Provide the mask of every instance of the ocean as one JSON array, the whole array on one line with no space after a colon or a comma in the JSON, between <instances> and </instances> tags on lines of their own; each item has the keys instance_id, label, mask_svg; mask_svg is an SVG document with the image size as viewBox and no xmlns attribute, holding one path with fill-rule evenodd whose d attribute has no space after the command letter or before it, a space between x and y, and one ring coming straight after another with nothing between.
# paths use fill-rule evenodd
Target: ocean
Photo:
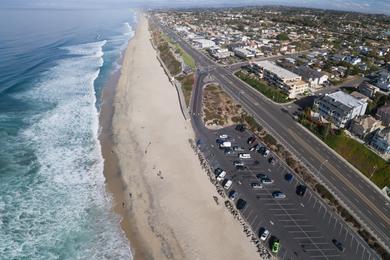
<instances>
[{"instance_id":1,"label":"ocean","mask_svg":"<svg viewBox=\"0 0 390 260\"><path fill-rule=\"evenodd\" d=\"M103 170L104 163L99 142L99 114L102 90L112 76L120 67L121 56L133 34L136 17L134 12L126 9L114 10L66 10L10 9L0 11L0 234L0 259L132 259L129 243L120 227L120 217L112 211L112 196L106 192Z\"/></svg>"}]
</instances>

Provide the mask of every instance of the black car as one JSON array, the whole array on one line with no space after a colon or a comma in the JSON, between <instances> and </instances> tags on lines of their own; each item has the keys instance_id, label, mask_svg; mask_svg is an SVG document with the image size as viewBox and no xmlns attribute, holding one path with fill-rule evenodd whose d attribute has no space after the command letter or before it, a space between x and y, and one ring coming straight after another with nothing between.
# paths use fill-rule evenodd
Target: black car
<instances>
[{"instance_id":1,"label":"black car","mask_svg":"<svg viewBox=\"0 0 390 260\"><path fill-rule=\"evenodd\" d=\"M269 176L266 175L264 174L256 174L256 178L261 181L263 179Z\"/></svg>"},{"instance_id":2,"label":"black car","mask_svg":"<svg viewBox=\"0 0 390 260\"><path fill-rule=\"evenodd\" d=\"M245 125L241 124L240 124L236 126L235 129L240 132L244 132L246 129Z\"/></svg>"},{"instance_id":3,"label":"black car","mask_svg":"<svg viewBox=\"0 0 390 260\"><path fill-rule=\"evenodd\" d=\"M292 182L293 178L294 178L292 174L288 173L286 174L285 175L285 180L289 182Z\"/></svg>"},{"instance_id":4,"label":"black car","mask_svg":"<svg viewBox=\"0 0 390 260\"><path fill-rule=\"evenodd\" d=\"M217 168L214 170L214 174L217 176L224 170L220 168Z\"/></svg>"},{"instance_id":5,"label":"black car","mask_svg":"<svg viewBox=\"0 0 390 260\"><path fill-rule=\"evenodd\" d=\"M336 246L337 249L343 252L344 250L344 248L341 242L336 239L332 239L332 243Z\"/></svg>"},{"instance_id":6,"label":"black car","mask_svg":"<svg viewBox=\"0 0 390 260\"><path fill-rule=\"evenodd\" d=\"M256 138L252 136L253 137L249 137L247 140L247 143L250 144L252 144L256 139Z\"/></svg>"},{"instance_id":7,"label":"black car","mask_svg":"<svg viewBox=\"0 0 390 260\"><path fill-rule=\"evenodd\" d=\"M304 185L301 184L297 186L296 190L296 194L300 196L303 196L305 194L307 187Z\"/></svg>"},{"instance_id":8,"label":"black car","mask_svg":"<svg viewBox=\"0 0 390 260\"><path fill-rule=\"evenodd\" d=\"M238 210L243 210L246 206L247 202L244 200L240 198L241 199L238 199L236 206Z\"/></svg>"},{"instance_id":9,"label":"black car","mask_svg":"<svg viewBox=\"0 0 390 260\"><path fill-rule=\"evenodd\" d=\"M246 170L249 168L247 166L237 165L236 164L236 169L239 170Z\"/></svg>"}]
</instances>

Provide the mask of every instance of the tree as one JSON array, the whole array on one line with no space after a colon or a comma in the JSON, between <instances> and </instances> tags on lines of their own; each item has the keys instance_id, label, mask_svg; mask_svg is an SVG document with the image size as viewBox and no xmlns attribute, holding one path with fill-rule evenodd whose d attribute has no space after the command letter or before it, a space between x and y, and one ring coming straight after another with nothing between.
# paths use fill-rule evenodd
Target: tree
<instances>
[{"instance_id":1,"label":"tree","mask_svg":"<svg viewBox=\"0 0 390 260\"><path fill-rule=\"evenodd\" d=\"M277 39L280 41L288 41L289 39L288 35L285 33L281 33L277 35L276 38Z\"/></svg>"}]
</instances>

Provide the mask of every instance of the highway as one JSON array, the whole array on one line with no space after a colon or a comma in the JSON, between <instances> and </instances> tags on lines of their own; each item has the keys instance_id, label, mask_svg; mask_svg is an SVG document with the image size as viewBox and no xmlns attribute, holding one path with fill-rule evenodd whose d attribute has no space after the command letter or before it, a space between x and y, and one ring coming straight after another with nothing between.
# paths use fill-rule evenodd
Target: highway
<instances>
[{"instance_id":1,"label":"highway","mask_svg":"<svg viewBox=\"0 0 390 260\"><path fill-rule=\"evenodd\" d=\"M338 200L342 202L364 227L370 231L386 249L390 252L390 204L388 199L376 189L369 182L322 142L293 120L290 114L283 112L281 106L272 102L255 90L237 78L227 69L218 65L193 48L174 33L169 28L160 26L166 33L180 44L183 49L194 58L198 68L198 77L209 74L222 86L224 90L238 102L265 128L282 144L300 160L318 179L321 183L327 187ZM198 115L202 112L199 107L201 96L197 95L199 86L196 86L193 96L193 100L191 108L194 115ZM194 118L196 125L196 121L201 119Z\"/></svg>"}]
</instances>

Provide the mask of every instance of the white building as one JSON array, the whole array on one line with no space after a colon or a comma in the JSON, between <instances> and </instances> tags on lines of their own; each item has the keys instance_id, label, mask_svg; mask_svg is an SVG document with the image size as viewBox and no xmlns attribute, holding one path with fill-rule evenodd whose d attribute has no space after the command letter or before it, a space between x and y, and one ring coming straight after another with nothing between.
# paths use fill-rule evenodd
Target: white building
<instances>
[{"instance_id":1,"label":"white building","mask_svg":"<svg viewBox=\"0 0 390 260\"><path fill-rule=\"evenodd\" d=\"M203 39L193 39L193 43L196 48L205 49L205 48L209 48L215 46L215 42L211 40Z\"/></svg>"},{"instance_id":2,"label":"white building","mask_svg":"<svg viewBox=\"0 0 390 260\"><path fill-rule=\"evenodd\" d=\"M287 94L289 98L295 98L299 95L303 95L306 91L307 92L309 87L307 83L302 80L302 77L290 71L278 66L270 61L262 61L254 63L254 70L258 72L260 77L267 81L267 82L280 88Z\"/></svg>"},{"instance_id":3,"label":"white building","mask_svg":"<svg viewBox=\"0 0 390 260\"><path fill-rule=\"evenodd\" d=\"M218 60L221 59L227 58L234 55L232 52L228 51L228 49L224 48L219 48L218 46L214 46L214 47L209 48L209 50L208 50L211 56Z\"/></svg>"},{"instance_id":4,"label":"white building","mask_svg":"<svg viewBox=\"0 0 390 260\"><path fill-rule=\"evenodd\" d=\"M255 53L254 53L249 50L245 48L234 48L233 52L234 52L235 55L241 58L246 58L244 59L251 58L255 57Z\"/></svg>"},{"instance_id":5,"label":"white building","mask_svg":"<svg viewBox=\"0 0 390 260\"><path fill-rule=\"evenodd\" d=\"M314 103L314 109L324 118L332 123L339 128L344 128L349 124L351 120L359 116L363 116L367 108L367 102L363 100L360 100L342 91L338 91L333 93L322 96L316 99Z\"/></svg>"}]
</instances>

